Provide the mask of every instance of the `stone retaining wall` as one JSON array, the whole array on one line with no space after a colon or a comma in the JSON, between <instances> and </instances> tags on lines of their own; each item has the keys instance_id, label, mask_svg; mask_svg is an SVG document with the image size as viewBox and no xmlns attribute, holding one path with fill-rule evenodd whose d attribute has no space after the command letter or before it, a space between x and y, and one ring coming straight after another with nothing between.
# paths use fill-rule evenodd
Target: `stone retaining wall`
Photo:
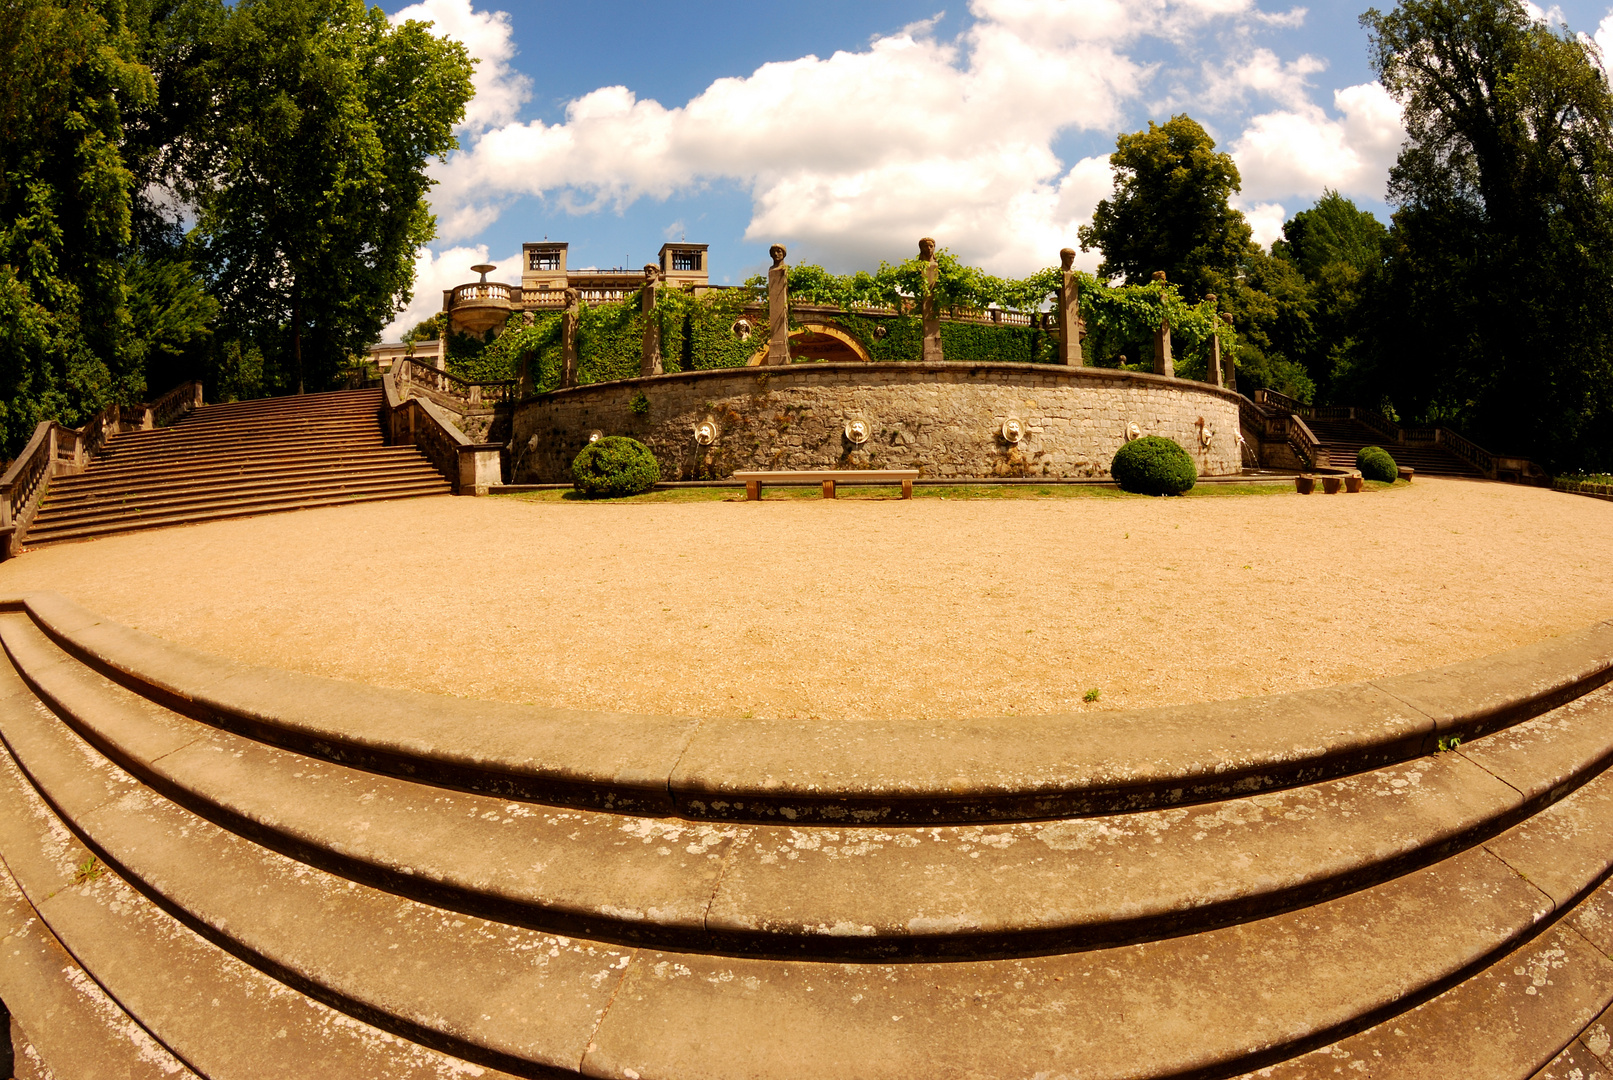
<instances>
[{"instance_id":1,"label":"stone retaining wall","mask_svg":"<svg viewBox=\"0 0 1613 1080\"><path fill-rule=\"evenodd\" d=\"M518 404L513 419L514 483L568 482L570 463L593 431L631 436L652 448L667 480L719 479L746 469L919 468L923 477L1103 477L1132 423L1141 431L1174 439L1192 454L1202 475L1232 475L1241 469L1237 395L1204 383L1107 369L1018 364L827 363L701 371L619 381L549 392ZM860 446L847 437L846 424L852 419L864 419L870 434ZM1017 445L1003 438L1002 427L1011 416L1020 420L1026 434ZM709 419L719 432L710 447L696 443L695 428ZM1208 447L1201 442L1199 420L1210 432Z\"/></svg>"}]
</instances>

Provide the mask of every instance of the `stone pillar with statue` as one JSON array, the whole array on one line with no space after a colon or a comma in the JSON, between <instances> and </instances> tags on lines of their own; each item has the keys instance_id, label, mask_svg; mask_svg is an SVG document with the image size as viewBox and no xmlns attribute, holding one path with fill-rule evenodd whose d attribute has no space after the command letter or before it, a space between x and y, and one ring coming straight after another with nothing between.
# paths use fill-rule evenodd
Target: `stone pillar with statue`
<instances>
[{"instance_id":1,"label":"stone pillar with statue","mask_svg":"<svg viewBox=\"0 0 1613 1080\"><path fill-rule=\"evenodd\" d=\"M789 364L790 360L789 349L789 312L786 258L787 250L783 245L775 244L770 247L771 264L768 274L768 305L770 334L767 354L763 362L767 365Z\"/></svg>"},{"instance_id":2,"label":"stone pillar with statue","mask_svg":"<svg viewBox=\"0 0 1613 1080\"><path fill-rule=\"evenodd\" d=\"M1059 331L1059 363L1066 366L1083 367L1084 361L1080 339L1082 324L1080 316L1079 277L1072 267L1076 253L1072 248L1061 249L1061 282L1057 295L1057 316Z\"/></svg>"},{"instance_id":3,"label":"stone pillar with statue","mask_svg":"<svg viewBox=\"0 0 1613 1080\"><path fill-rule=\"evenodd\" d=\"M923 274L926 286L922 302L922 336L921 361L939 363L944 359L940 332L940 320L936 294L939 272L935 239L926 237L919 241L919 258L924 265Z\"/></svg>"},{"instance_id":4,"label":"stone pillar with statue","mask_svg":"<svg viewBox=\"0 0 1613 1080\"><path fill-rule=\"evenodd\" d=\"M660 322L656 310L658 296L661 285L661 274L659 266L653 263L644 265L645 280L640 293L641 310L644 320L642 348L641 376L645 377L663 374L664 369L661 348Z\"/></svg>"},{"instance_id":5,"label":"stone pillar with statue","mask_svg":"<svg viewBox=\"0 0 1613 1080\"><path fill-rule=\"evenodd\" d=\"M578 332L580 317L580 291L574 288L567 288L564 292L565 305L562 317L562 342L561 389L578 386L579 365Z\"/></svg>"},{"instance_id":6,"label":"stone pillar with statue","mask_svg":"<svg viewBox=\"0 0 1613 1080\"><path fill-rule=\"evenodd\" d=\"M1163 317L1155 333L1154 352L1154 373L1174 378L1174 365L1172 353L1171 328L1168 319ZM1166 272L1155 270L1152 281L1163 284L1167 281Z\"/></svg>"}]
</instances>

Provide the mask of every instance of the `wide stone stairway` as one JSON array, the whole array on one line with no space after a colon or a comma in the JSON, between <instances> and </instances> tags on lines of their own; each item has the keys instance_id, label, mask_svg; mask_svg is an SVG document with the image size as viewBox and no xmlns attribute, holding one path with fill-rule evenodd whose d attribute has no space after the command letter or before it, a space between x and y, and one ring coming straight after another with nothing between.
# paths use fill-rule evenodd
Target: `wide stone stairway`
<instances>
[{"instance_id":1,"label":"wide stone stairway","mask_svg":"<svg viewBox=\"0 0 1613 1080\"><path fill-rule=\"evenodd\" d=\"M0 604L0 855L0 996L13 1015L20 1075L40 1061L57 1077L315 1077L980 1078L1344 1077L1515 1080L1608 1076L1613 932L1613 623L1450 668L1283 696L1136 712L950 722L717 720L579 712L395 691L237 664L172 646L44 593Z\"/></svg>"},{"instance_id":2,"label":"wide stone stairway","mask_svg":"<svg viewBox=\"0 0 1613 1080\"><path fill-rule=\"evenodd\" d=\"M1410 446L1384 440L1383 436L1365 424L1353 419L1316 419L1304 421L1320 443L1329 450L1333 467L1353 468L1359 451L1365 446L1374 445L1384 447L1399 466L1413 468L1418 475L1483 478L1483 474L1462 458L1440 446Z\"/></svg>"},{"instance_id":3,"label":"wide stone stairway","mask_svg":"<svg viewBox=\"0 0 1613 1080\"><path fill-rule=\"evenodd\" d=\"M199 407L169 427L117 435L83 474L55 477L25 540L30 547L133 530L364 501L450 493L450 485L414 446L385 446L379 421L382 391L366 390L263 399Z\"/></svg>"}]
</instances>

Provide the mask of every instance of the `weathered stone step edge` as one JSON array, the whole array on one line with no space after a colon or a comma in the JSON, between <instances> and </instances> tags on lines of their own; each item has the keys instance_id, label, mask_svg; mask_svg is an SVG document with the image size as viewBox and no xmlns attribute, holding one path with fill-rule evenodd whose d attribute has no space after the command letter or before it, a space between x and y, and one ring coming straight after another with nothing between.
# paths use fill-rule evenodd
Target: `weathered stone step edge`
<instances>
[{"instance_id":1,"label":"weathered stone step edge","mask_svg":"<svg viewBox=\"0 0 1613 1080\"><path fill-rule=\"evenodd\" d=\"M333 473L309 476L298 480L254 483L236 482L218 484L186 494L165 494L131 498L113 503L95 500L82 505L45 504L36 521L43 519L53 528L119 521L136 514L146 518L189 513L194 510L223 506L244 505L246 501L280 501L346 493L390 492L404 485L424 482L444 484L448 483L425 462L416 465L397 469L378 475L352 475Z\"/></svg>"},{"instance_id":2,"label":"weathered stone step edge","mask_svg":"<svg viewBox=\"0 0 1613 1080\"><path fill-rule=\"evenodd\" d=\"M624 951L461 917L324 874L211 825L145 788L104 760L59 723L40 714L14 674L0 672L0 817L0 838L29 896L50 895L38 906L43 919L128 1012L182 1051L188 1042L152 1018L144 968L153 967L153 983L169 964L143 954L138 936L117 950L125 971L106 971L105 935L83 936L83 916L65 923L51 905L74 881L73 867L93 854L149 922L173 925L185 947L200 967L249 964L248 997L275 998L282 987L408 1041L404 1056L447 1054L522 1075L572 1074L624 958ZM218 1021L263 1029L262 1017L239 1014L243 1001L227 1001ZM390 1079L384 1054L374 1067L339 1074ZM185 980L188 991L205 999L212 992L204 973ZM51 860L28 850L45 848L44 837L71 856ZM242 1074L209 1069L190 1047L195 1068L221 1078ZM272 1036L260 1039L253 1052L279 1050ZM319 1040L316 1030L299 1032L303 1043ZM266 1076L307 1075L289 1067ZM573 979L548 979L558 966Z\"/></svg>"},{"instance_id":3,"label":"weathered stone step edge","mask_svg":"<svg viewBox=\"0 0 1613 1080\"><path fill-rule=\"evenodd\" d=\"M1127 980L1132 998L1148 983L1154 1023L1197 1011L1187 1031L1151 1032L1127 1004L1119 1016L1093 1017L1084 1032L1088 1055L1121 1039L1144 1040L1082 1072L1096 1077L1206 1075L1332 1040L1347 1028L1396 1014L1480 970L1567 912L1522 869L1530 858L1560 859L1566 845L1579 859L1569 872L1584 878L1586 837L1592 840L1595 873L1605 876L1608 858L1601 840L1613 820L1613 781L1595 791L1593 819L1568 840L1556 835L1516 842L1508 860L1477 848L1403 879L1294 914L1244 926L1152 943L1153 963L1140 959L1139 947L1032 960L949 965L817 964L633 951L621 967L625 979L589 1044L582 1071L594 1075L625 1075L628 1067L644 1078L800 1075L810 1047L784 1045L772 1068L758 1069L755 1048L776 1049L769 1041L808 1034L817 1047L841 1042L847 1028L820 1009L855 1010L865 993L886 995L863 1012L929 1006L969 1009L983 982L990 998L1017 977L1021 988L1034 971L1048 995L1057 993L1052 983L1120 968L1142 967ZM987 1043L994 1059L1011 1049L1023 1058L1031 1041L1046 1051L1047 1032L1025 1035L1018 1005L992 1020L998 1031L959 1023L924 1040L925 1076L957 1075L963 1052ZM183 909L166 893L167 909L276 968L275 974L296 977L298 970L240 942L253 918ZM206 857L182 862L204 892L222 882L245 880L249 909L261 876ZM647 1016L617 1018L642 1006L646 984L674 965L684 969L684 999L663 1002ZM141 799L103 791L93 828L114 829L140 815ZM370 956L382 952L382 940L362 940L306 919L290 919L291 926ZM814 1069L812 1075L907 1076L920 1074L911 1060ZM206 827L177 821L146 847L161 852ZM1206 1000L1226 998L1228 986L1244 991L1251 1004L1233 1002L1232 1016L1206 1016ZM792 974L825 982L817 1009L789 981ZM92 835L86 838L114 868L151 887ZM1273 1023L1270 1002L1299 1002L1320 986L1324 992ZM656 1064L655 1058L692 1049L702 1060ZM775 986L781 1001L744 1000L763 985ZM1576 899L1596 883L1575 880L1566 891ZM353 928L361 935L392 924L387 918ZM1203 985L1199 1002L1181 1000L1187 985ZM425 924L451 936L455 928L439 917ZM90 815L63 815L80 832ZM711 1069L706 1054L729 1055L721 1067ZM1137 1071L1138 1054L1161 1067ZM40 716L38 721L72 739L66 729ZM701 1004L716 1007L721 1016L699 1016ZM1030 1071L1011 1061L1002 1075ZM1578 792L1545 814L1574 805ZM884 1041L868 1046L862 1048L891 1054ZM441 1009L421 1009L421 1016L440 1017ZM690 1001L691 987L707 1001ZM1060 1030L1061 1045L1076 1033ZM433 993L437 977L419 991ZM183 885L171 877L170 894Z\"/></svg>"},{"instance_id":4,"label":"weathered stone step edge","mask_svg":"<svg viewBox=\"0 0 1613 1080\"><path fill-rule=\"evenodd\" d=\"M205 477L172 479L156 483L127 482L120 485L104 485L98 489L75 488L70 490L54 489L42 506L55 510L127 497L157 499L215 490L225 484L235 488L316 482L322 479L340 479L405 475L421 467L431 468L429 463L418 457L371 461L360 458L345 462L332 462L318 467L272 468L238 468L231 472L221 472Z\"/></svg>"},{"instance_id":5,"label":"weathered stone step edge","mask_svg":"<svg viewBox=\"0 0 1613 1080\"><path fill-rule=\"evenodd\" d=\"M0 863L0 976L0 997L44 1064L64 1080L197 1080L196 1074L146 1031L97 985L45 925L4 864Z\"/></svg>"},{"instance_id":6,"label":"weathered stone step edge","mask_svg":"<svg viewBox=\"0 0 1613 1080\"><path fill-rule=\"evenodd\" d=\"M54 478L50 481L52 490L76 492L82 489L104 486L113 487L155 479L200 482L219 476L231 476L271 470L287 471L295 469L321 468L328 464L334 467L352 463L383 462L390 460L415 461L423 457L414 446L382 446L340 451L328 454L315 451L244 458L179 467L160 467L141 465L118 467L94 465L88 472Z\"/></svg>"},{"instance_id":7,"label":"weathered stone step edge","mask_svg":"<svg viewBox=\"0 0 1613 1080\"><path fill-rule=\"evenodd\" d=\"M109 449L161 444L177 439L212 438L233 433L248 434L272 434L279 431L342 430L376 426L376 411L369 408L357 408L343 412L290 413L275 416L199 419L185 418L171 426L117 434L104 445Z\"/></svg>"},{"instance_id":8,"label":"weathered stone step edge","mask_svg":"<svg viewBox=\"0 0 1613 1080\"><path fill-rule=\"evenodd\" d=\"M1549 818L1591 818L1565 846L1558 837L1519 844L1516 831L1408 876L1324 904L1249 924L1110 951L974 965L972 996L948 1001L928 992L935 966L811 965L799 962L732 960L725 963L645 950L636 956L583 1066L589 1075L614 1076L630 1068L648 1080L854 1075L860 1078L1079 1075L1085 1080L1227 1076L1302 1053L1388 1019L1466 980L1561 919L1608 874L1608 831L1613 828L1613 787L1605 776L1518 828ZM1443 942L1498 942L1495 915L1485 907L1505 895L1535 895L1553 909L1532 924L1512 923L1517 935L1463 965L1410 985L1397 974L1410 954ZM1056 1040L1026 1038L1033 1024L1051 1028ZM761 1068L750 1048L766 1045L771 1068ZM994 1008L1004 1017L996 1027L986 1021ZM1359 995L1340 1008L1340 993Z\"/></svg>"},{"instance_id":9,"label":"weathered stone step edge","mask_svg":"<svg viewBox=\"0 0 1613 1080\"><path fill-rule=\"evenodd\" d=\"M280 437L257 439L236 439L202 443L180 443L119 453L109 453L96 459L97 464L110 468L146 464L155 465L201 457L213 457L235 455L263 458L283 451L316 450L329 446L334 449L355 450L380 448L386 444L379 430L324 438L315 433L295 433Z\"/></svg>"},{"instance_id":10,"label":"weathered stone step edge","mask_svg":"<svg viewBox=\"0 0 1613 1080\"><path fill-rule=\"evenodd\" d=\"M1510 746L1467 745L1466 751L1263 797L1258 808L1231 803L1201 805L1188 822L1177 809L1072 823L854 830L840 849L839 827L734 826L685 839L682 828L592 811L530 811L514 817L504 799L442 791L265 746L157 708L61 653L24 615L0 615L0 641L18 673L38 698L103 755L191 812L295 859L427 903L560 934L709 953L849 959L973 959L1061 952L1201 930L1292 909L1400 875L1481 842L1591 779L1613 760L1613 690L1599 691L1508 733ZM668 871L687 841L720 859L718 871ZM1111 864L1143 873L1089 900L1087 883L1107 875ZM1227 881L1225 867L1241 865L1259 880L1242 888Z\"/></svg>"},{"instance_id":11,"label":"weathered stone step edge","mask_svg":"<svg viewBox=\"0 0 1613 1080\"><path fill-rule=\"evenodd\" d=\"M845 825L935 824L1073 817L1203 802L1341 776L1432 753L1442 738L1471 738L1518 723L1598 687L1613 677L1613 621L1493 656L1429 671L1282 696L1120 713L954 722L942 730L930 721L805 722L768 720L714 720L589 712L440 697L252 666L192 652L94 615L54 594L33 594L0 606L25 610L59 646L112 679L194 719L314 756L427 782L537 802L700 819L838 823Z\"/></svg>"},{"instance_id":12,"label":"weathered stone step edge","mask_svg":"<svg viewBox=\"0 0 1613 1080\"><path fill-rule=\"evenodd\" d=\"M69 525L58 529L46 522L36 531L31 527L25 539L28 548L41 547L49 544L95 538L122 533L188 525L214 521L369 502L450 494L451 486L439 476L434 479L426 477L382 491L368 493L324 495L282 500L230 500L227 506L216 509L199 509L185 513L144 516L86 526Z\"/></svg>"},{"instance_id":13,"label":"weathered stone step edge","mask_svg":"<svg viewBox=\"0 0 1613 1080\"><path fill-rule=\"evenodd\" d=\"M232 402L205 404L194 409L189 416L219 415L271 411L286 409L297 412L303 412L361 402L367 403L373 401L378 407L382 399L382 391L342 391L252 399Z\"/></svg>"}]
</instances>

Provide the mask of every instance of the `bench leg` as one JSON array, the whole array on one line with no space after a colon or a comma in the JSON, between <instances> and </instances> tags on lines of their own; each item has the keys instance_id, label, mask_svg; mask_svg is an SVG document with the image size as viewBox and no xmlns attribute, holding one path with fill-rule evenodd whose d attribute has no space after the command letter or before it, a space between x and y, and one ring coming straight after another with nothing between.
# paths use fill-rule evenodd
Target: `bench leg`
<instances>
[{"instance_id":1,"label":"bench leg","mask_svg":"<svg viewBox=\"0 0 1613 1080\"><path fill-rule=\"evenodd\" d=\"M751 480L746 482L746 501L760 501L761 497L761 485L760 481Z\"/></svg>"},{"instance_id":2,"label":"bench leg","mask_svg":"<svg viewBox=\"0 0 1613 1080\"><path fill-rule=\"evenodd\" d=\"M911 499L913 496L913 483L911 479L904 479L902 482L902 499Z\"/></svg>"},{"instance_id":3,"label":"bench leg","mask_svg":"<svg viewBox=\"0 0 1613 1080\"><path fill-rule=\"evenodd\" d=\"M835 482L832 480L826 480L822 482L822 497L825 499L835 499Z\"/></svg>"}]
</instances>

